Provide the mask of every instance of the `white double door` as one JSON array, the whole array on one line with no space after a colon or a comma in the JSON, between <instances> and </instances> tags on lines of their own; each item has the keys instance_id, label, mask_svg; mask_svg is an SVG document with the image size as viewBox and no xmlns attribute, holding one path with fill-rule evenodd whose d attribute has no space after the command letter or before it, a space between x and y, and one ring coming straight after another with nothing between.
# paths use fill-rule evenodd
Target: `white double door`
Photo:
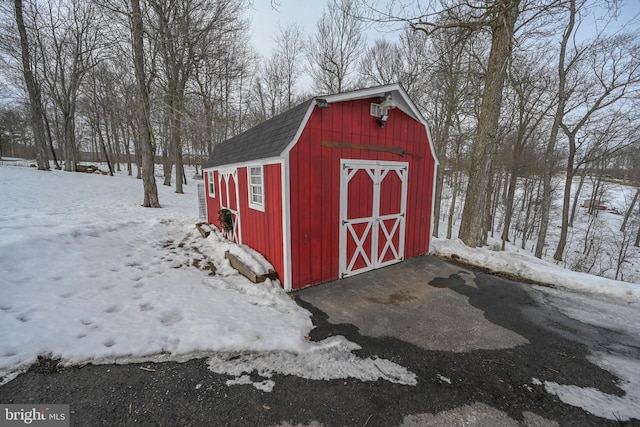
<instances>
[{"instance_id":1,"label":"white double door","mask_svg":"<svg viewBox=\"0 0 640 427\"><path fill-rule=\"evenodd\" d=\"M225 230L224 234L226 238L239 244L242 244L241 223L239 204L239 195L237 169L231 169L227 170L222 170L218 172L218 192L220 200L220 208L229 210L233 224L231 230Z\"/></svg>"},{"instance_id":2,"label":"white double door","mask_svg":"<svg viewBox=\"0 0 640 427\"><path fill-rule=\"evenodd\" d=\"M345 277L381 267L401 261L404 257L407 191L408 163L354 160L341 160L340 193L340 276Z\"/></svg>"}]
</instances>

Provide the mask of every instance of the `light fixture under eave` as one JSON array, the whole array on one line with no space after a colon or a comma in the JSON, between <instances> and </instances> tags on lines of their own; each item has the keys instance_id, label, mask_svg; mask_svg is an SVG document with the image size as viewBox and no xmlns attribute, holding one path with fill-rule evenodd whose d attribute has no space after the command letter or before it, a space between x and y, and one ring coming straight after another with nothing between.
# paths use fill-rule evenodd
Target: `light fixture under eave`
<instances>
[{"instance_id":1,"label":"light fixture under eave","mask_svg":"<svg viewBox=\"0 0 640 427\"><path fill-rule=\"evenodd\" d=\"M380 128L384 128L389 116L385 111L377 120L377 122Z\"/></svg>"},{"instance_id":2,"label":"light fixture under eave","mask_svg":"<svg viewBox=\"0 0 640 427\"><path fill-rule=\"evenodd\" d=\"M381 102L380 105L383 109L393 109L397 107L396 103L394 102L392 98L392 93L388 92L384 94L385 95L381 98Z\"/></svg>"},{"instance_id":3,"label":"light fixture under eave","mask_svg":"<svg viewBox=\"0 0 640 427\"><path fill-rule=\"evenodd\" d=\"M315 101L318 107L321 108L328 108L329 106L328 101L325 99L321 99L317 98Z\"/></svg>"}]
</instances>

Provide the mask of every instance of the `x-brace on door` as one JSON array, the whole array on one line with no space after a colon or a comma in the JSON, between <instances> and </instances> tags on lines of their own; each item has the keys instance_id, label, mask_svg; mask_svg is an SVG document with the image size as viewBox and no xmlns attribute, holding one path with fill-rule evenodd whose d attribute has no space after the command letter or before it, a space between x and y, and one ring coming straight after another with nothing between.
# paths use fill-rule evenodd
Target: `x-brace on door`
<instances>
[{"instance_id":1,"label":"x-brace on door","mask_svg":"<svg viewBox=\"0 0 640 427\"><path fill-rule=\"evenodd\" d=\"M340 273L342 278L402 261L404 256L408 166L407 162L393 162L350 160L341 160L340 221Z\"/></svg>"}]
</instances>

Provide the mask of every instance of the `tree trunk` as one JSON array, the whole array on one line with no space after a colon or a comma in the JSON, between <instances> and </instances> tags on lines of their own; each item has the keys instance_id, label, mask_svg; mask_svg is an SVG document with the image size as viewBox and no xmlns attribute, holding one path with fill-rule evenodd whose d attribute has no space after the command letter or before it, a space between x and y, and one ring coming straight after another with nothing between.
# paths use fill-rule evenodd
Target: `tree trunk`
<instances>
[{"instance_id":1,"label":"tree trunk","mask_svg":"<svg viewBox=\"0 0 640 427\"><path fill-rule=\"evenodd\" d=\"M173 151L172 155L174 160L176 177L175 182L175 192L179 194L183 194L183 183L184 169L182 155L182 140L181 136L182 114L182 102L178 99L181 95L176 92L170 118L171 129L172 147Z\"/></svg>"},{"instance_id":2,"label":"tree trunk","mask_svg":"<svg viewBox=\"0 0 640 427\"><path fill-rule=\"evenodd\" d=\"M566 82L567 72L565 66L567 47L574 31L576 14L576 0L570 0L569 5L569 22L563 36L560 47L558 66L558 103L554 117L549 140L544 155L545 165L543 176L543 196L541 204L541 220L535 252L536 257L541 258L546 239L550 214L552 186L551 185L551 177L554 166L554 155L559 129L565 113L566 97Z\"/></svg>"},{"instance_id":3,"label":"tree trunk","mask_svg":"<svg viewBox=\"0 0 640 427\"><path fill-rule=\"evenodd\" d=\"M130 134L128 128L127 123L121 121L120 126L121 131L124 141L124 145L126 157L127 167L129 176L132 176L132 169L131 152L130 148L131 141Z\"/></svg>"},{"instance_id":4,"label":"tree trunk","mask_svg":"<svg viewBox=\"0 0 640 427\"><path fill-rule=\"evenodd\" d=\"M553 257L555 261L562 261L567 239L568 232L569 214L571 195L571 191L575 170L574 166L575 156L575 140L569 135L570 143L569 156L568 156L566 169L565 186L563 196L563 200L561 226L561 232L558 244Z\"/></svg>"},{"instance_id":5,"label":"tree trunk","mask_svg":"<svg viewBox=\"0 0 640 427\"><path fill-rule=\"evenodd\" d=\"M453 220L455 212L456 201L458 193L458 179L459 173L456 166L456 170L453 171L452 182L452 193L450 206L448 219L447 230L447 239L452 239L452 234Z\"/></svg>"},{"instance_id":6,"label":"tree trunk","mask_svg":"<svg viewBox=\"0 0 640 427\"><path fill-rule=\"evenodd\" d=\"M502 91L505 79L507 62L510 57L515 23L519 13L520 0L513 0L507 5L501 5L502 1L498 0L496 6L504 9L496 20L492 32L492 43L486 75L481 110L478 125L478 131L472 152L471 161L471 166L459 236L466 245L473 247L482 246L484 232L483 228L485 208L487 201L490 160L497 130L502 100Z\"/></svg>"},{"instance_id":7,"label":"tree trunk","mask_svg":"<svg viewBox=\"0 0 640 427\"><path fill-rule=\"evenodd\" d=\"M587 171L586 165L584 168L583 166L583 171L580 175L580 181L578 187L574 196L573 203L571 209L571 215L569 221L569 227L573 227L576 212L579 201L580 196L584 183Z\"/></svg>"},{"instance_id":8,"label":"tree trunk","mask_svg":"<svg viewBox=\"0 0 640 427\"><path fill-rule=\"evenodd\" d=\"M29 96L31 117L31 121L36 149L36 159L38 170L50 170L44 126L44 115L42 107L40 87L36 81L31 68L30 57L30 52L23 14L23 5L22 0L14 0L16 22L20 37L20 44L22 60L23 75Z\"/></svg>"},{"instance_id":9,"label":"tree trunk","mask_svg":"<svg viewBox=\"0 0 640 427\"><path fill-rule=\"evenodd\" d=\"M115 114L112 112L110 116L111 133L113 137L113 144L115 148L115 157L116 171L121 172L121 162L123 161L122 156L120 136L117 127Z\"/></svg>"},{"instance_id":10,"label":"tree trunk","mask_svg":"<svg viewBox=\"0 0 640 427\"><path fill-rule=\"evenodd\" d=\"M443 185L444 178L443 177L443 172L442 168L438 168L436 179L435 193L434 202L434 206L433 210L434 216L432 236L438 238L439 230L440 215L441 205L441 201Z\"/></svg>"},{"instance_id":11,"label":"tree trunk","mask_svg":"<svg viewBox=\"0 0 640 427\"><path fill-rule=\"evenodd\" d=\"M65 171L76 171L77 162L77 150L75 146L75 125L73 115L70 111L63 111L64 127L64 151Z\"/></svg>"},{"instance_id":12,"label":"tree trunk","mask_svg":"<svg viewBox=\"0 0 640 427\"><path fill-rule=\"evenodd\" d=\"M152 134L150 119L150 104L144 67L143 24L139 0L131 0L132 10L131 23L133 52L137 90L136 114L138 119L138 140L141 156L141 163L144 197L143 206L156 208L160 207L155 179Z\"/></svg>"},{"instance_id":13,"label":"tree trunk","mask_svg":"<svg viewBox=\"0 0 640 427\"><path fill-rule=\"evenodd\" d=\"M58 161L53 142L53 138L52 137L50 124L46 113L43 112L43 116L45 128L46 130L47 138L53 159L55 167L55 169L60 170L61 168Z\"/></svg>"},{"instance_id":14,"label":"tree trunk","mask_svg":"<svg viewBox=\"0 0 640 427\"><path fill-rule=\"evenodd\" d=\"M438 170L436 178L436 185L434 201L434 225L433 236L438 238L439 230L440 215L441 205L441 200L444 181L444 166L447 162L446 155L447 157L446 149L449 142L450 129L453 125L454 116L457 108L455 92L458 85L458 73L452 73L453 75L448 85L445 107L445 116L443 124L436 136L435 146L437 155L441 162L441 166ZM450 229L448 233L450 239Z\"/></svg>"},{"instance_id":15,"label":"tree trunk","mask_svg":"<svg viewBox=\"0 0 640 427\"><path fill-rule=\"evenodd\" d=\"M101 150L103 154L110 172L110 176L113 176L113 168L110 159L109 155L100 126L99 114L96 114L96 130L100 144ZM105 122L105 130L107 125Z\"/></svg>"},{"instance_id":16,"label":"tree trunk","mask_svg":"<svg viewBox=\"0 0 640 427\"><path fill-rule=\"evenodd\" d=\"M521 249L526 249L526 244L528 239L530 216L531 218L532 203L527 203L526 205L527 207L524 220L523 222L522 233ZM523 196L523 202L528 199L530 202L532 199L533 191L530 187L529 183L527 178L527 182L525 184L525 190Z\"/></svg>"},{"instance_id":17,"label":"tree trunk","mask_svg":"<svg viewBox=\"0 0 640 427\"><path fill-rule=\"evenodd\" d=\"M501 250L504 251L506 246L506 242L509 241L509 235L512 217L513 215L513 206L515 195L515 191L517 183L517 167L519 166L517 163L517 158L514 156L512 168L510 176L506 200L505 201L506 208L504 225L503 228Z\"/></svg>"},{"instance_id":18,"label":"tree trunk","mask_svg":"<svg viewBox=\"0 0 640 427\"><path fill-rule=\"evenodd\" d=\"M640 194L640 188L638 189L637 189L633 199L632 200L631 204L627 210L625 214L623 222L621 226L620 231L624 233L626 229L626 227L629 217L630 217L633 210Z\"/></svg>"}]
</instances>

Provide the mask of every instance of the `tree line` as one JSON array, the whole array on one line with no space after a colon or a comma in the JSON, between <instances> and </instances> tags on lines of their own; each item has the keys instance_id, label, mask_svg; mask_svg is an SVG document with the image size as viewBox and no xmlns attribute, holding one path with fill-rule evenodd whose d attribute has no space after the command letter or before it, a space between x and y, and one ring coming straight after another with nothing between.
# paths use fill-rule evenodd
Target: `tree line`
<instances>
[{"instance_id":1,"label":"tree line","mask_svg":"<svg viewBox=\"0 0 640 427\"><path fill-rule=\"evenodd\" d=\"M1 47L5 81L20 91L20 101L4 105L0 114L0 147L15 141L33 148L40 170L53 166L74 171L83 151L100 152L102 159L115 169L125 166L144 180L145 206L160 206L152 170L157 159L164 165L164 185L173 185L179 194L186 179L184 161L202 164L214 145L313 96L399 81L429 122L440 165L436 186L434 234L452 237L455 221L460 221L459 237L469 246L482 246L499 228L503 246L518 239L536 242L535 256L542 257L547 249L546 240L554 214L560 217L561 235L552 258L562 262L584 182L595 176L637 183L640 179L639 111L640 49L636 28L619 26L634 19L620 16L621 1L569 0L443 0L418 2L411 7L405 1L331 0L309 36L297 24L277 28L275 50L263 57L250 44L250 24L244 15L249 0L18 0L2 3ZM636 197L627 209L626 234L638 229L636 247L640 236ZM365 31L373 25L394 27L395 32L381 32L381 38L368 41ZM598 185L592 185L591 206L598 202ZM561 192L562 206L553 207L555 192ZM447 230L440 230L440 218L447 218Z\"/></svg>"}]
</instances>

